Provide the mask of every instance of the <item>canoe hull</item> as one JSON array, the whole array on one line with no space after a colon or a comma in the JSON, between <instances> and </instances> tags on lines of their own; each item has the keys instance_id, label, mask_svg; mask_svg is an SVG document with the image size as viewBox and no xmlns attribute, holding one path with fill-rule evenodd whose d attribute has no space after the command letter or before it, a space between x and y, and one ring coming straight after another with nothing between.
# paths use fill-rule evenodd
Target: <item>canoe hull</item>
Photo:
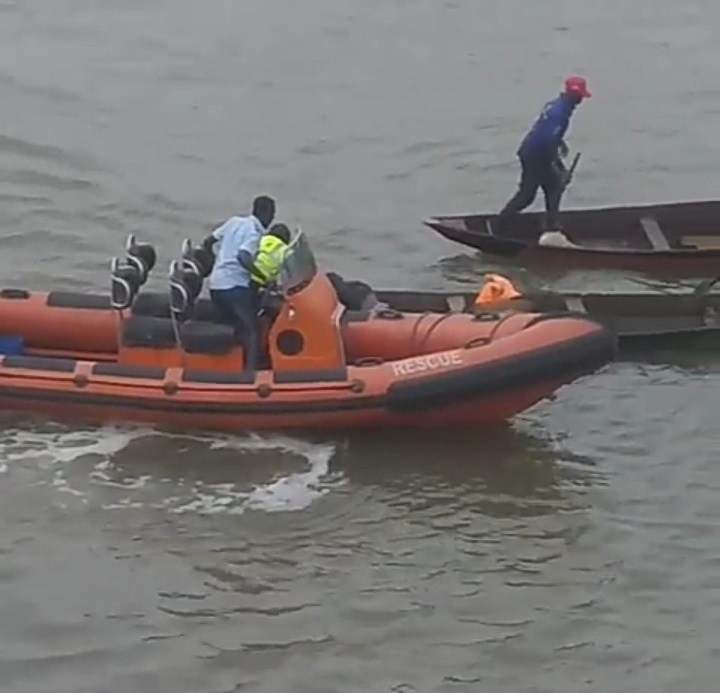
<instances>
[{"instance_id":1,"label":"canoe hull","mask_svg":"<svg viewBox=\"0 0 720 693\"><path fill-rule=\"evenodd\" d=\"M543 214L535 212L521 214L511 220L503 231L497 231L497 215L479 214L439 216L425 220L425 224L450 240L474 248L490 255L507 258L527 266L575 267L589 269L605 268L675 276L710 276L716 274L720 260L720 201L700 201L630 207L614 207L598 209L567 210L561 213L561 223L566 235L575 247L540 246L538 241L542 233Z\"/></svg>"},{"instance_id":2,"label":"canoe hull","mask_svg":"<svg viewBox=\"0 0 720 693\"><path fill-rule=\"evenodd\" d=\"M583 314L605 325L617 335L620 355L639 357L656 350L708 349L720 346L720 292L701 295L692 294L612 293L562 294L551 292L530 292L519 298L486 307L487 311L524 311L555 313L566 311ZM376 292L378 299L402 311L430 311L441 313L454 311L473 312L476 292L416 292L393 290Z\"/></svg>"}]
</instances>

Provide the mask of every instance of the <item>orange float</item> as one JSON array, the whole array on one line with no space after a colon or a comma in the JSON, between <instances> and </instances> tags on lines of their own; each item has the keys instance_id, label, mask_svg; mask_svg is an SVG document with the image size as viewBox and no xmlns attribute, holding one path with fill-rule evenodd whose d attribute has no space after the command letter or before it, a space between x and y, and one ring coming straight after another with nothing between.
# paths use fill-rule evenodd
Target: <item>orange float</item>
<instances>
[{"instance_id":1,"label":"orange float","mask_svg":"<svg viewBox=\"0 0 720 693\"><path fill-rule=\"evenodd\" d=\"M485 307L519 298L522 296L509 279L502 275L491 273L486 275L484 284L474 301L475 307Z\"/></svg>"},{"instance_id":2,"label":"orange float","mask_svg":"<svg viewBox=\"0 0 720 693\"><path fill-rule=\"evenodd\" d=\"M503 317L485 314L402 313L391 309L347 311L326 275L318 272L307 240L299 233L287 253L271 316L262 317L265 367L251 374L244 370L244 354L232 327L220 323L210 302L197 299L210 266L203 265L202 251L184 245L182 260L171 265L170 291L166 297L139 292L154 262L154 253L130 240L124 264L113 260L111 297L60 292L34 293L9 288L0 292L0 323L4 335L23 339L22 353L0 355L0 409L42 412L53 417L99 422L132 421L171 427L223 430L457 426L498 424L554 393L560 386L603 366L615 356L615 337L597 322L579 316L512 313Z\"/></svg>"}]
</instances>

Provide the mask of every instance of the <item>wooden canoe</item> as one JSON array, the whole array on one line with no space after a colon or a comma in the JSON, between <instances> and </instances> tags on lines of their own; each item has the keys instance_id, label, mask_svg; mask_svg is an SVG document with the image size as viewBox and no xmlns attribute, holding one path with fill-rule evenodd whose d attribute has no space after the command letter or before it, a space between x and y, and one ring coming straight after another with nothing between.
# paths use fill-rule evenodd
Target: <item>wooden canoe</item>
<instances>
[{"instance_id":1,"label":"wooden canoe","mask_svg":"<svg viewBox=\"0 0 720 693\"><path fill-rule=\"evenodd\" d=\"M720 293L710 293L711 282L707 282L700 291L681 294L630 293L575 293L531 292L515 299L483 308L487 311L533 311L545 313L570 312L583 314L607 326L617 335L620 354L641 354L670 349L688 349L717 348L720 344ZM474 302L478 292L424 292L394 290L376 292L376 298L397 310L407 312L477 312Z\"/></svg>"},{"instance_id":2,"label":"wooden canoe","mask_svg":"<svg viewBox=\"0 0 720 693\"><path fill-rule=\"evenodd\" d=\"M509 220L503 230L498 230L496 214L480 214L437 216L426 219L424 223L448 239L477 249L487 254L509 258L523 265L554 265L583 268L608 268L677 276L714 276L720 267L720 201L696 201L664 204L586 209L571 209L560 213L560 222L565 236L571 245L544 245L539 243L542 234L543 212L522 213Z\"/></svg>"},{"instance_id":3,"label":"wooden canoe","mask_svg":"<svg viewBox=\"0 0 720 693\"><path fill-rule=\"evenodd\" d=\"M532 291L523 293L522 297L483 308L489 313L528 312L548 314L568 312L584 315L603 324L616 334L621 354L640 354L671 349L693 349L716 348L720 345L720 293L711 290L720 283L720 278L701 283L696 291L679 294L643 293L565 293ZM366 296L362 292L353 300L346 300L347 320L357 320L377 309L379 304L386 304L388 308L408 314L478 313L474 304L478 291L429 291L376 289ZM146 292L138 297L134 310L139 315L163 317L168 315L167 296ZM196 306L199 314L214 321L213 307L209 301L201 299Z\"/></svg>"}]
</instances>

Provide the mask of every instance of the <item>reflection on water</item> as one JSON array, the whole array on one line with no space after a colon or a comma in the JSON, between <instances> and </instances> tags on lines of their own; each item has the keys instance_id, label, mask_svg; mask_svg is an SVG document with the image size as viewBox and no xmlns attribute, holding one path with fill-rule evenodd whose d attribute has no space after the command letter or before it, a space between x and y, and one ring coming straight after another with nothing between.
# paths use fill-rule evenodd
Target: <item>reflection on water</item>
<instances>
[{"instance_id":1,"label":"reflection on water","mask_svg":"<svg viewBox=\"0 0 720 693\"><path fill-rule=\"evenodd\" d=\"M458 511L464 510L481 515L502 517L542 515L572 506L576 501L567 495L569 485L580 486L590 480L594 474L591 461L563 450L560 444L535 434L523 431L519 423L506 428L492 431L419 433L412 435L388 432L380 436L353 436L339 450L332 468L340 469L351 483L375 488L382 494L389 493L404 499L408 510L417 510L421 507L446 505L449 510Z\"/></svg>"}]
</instances>

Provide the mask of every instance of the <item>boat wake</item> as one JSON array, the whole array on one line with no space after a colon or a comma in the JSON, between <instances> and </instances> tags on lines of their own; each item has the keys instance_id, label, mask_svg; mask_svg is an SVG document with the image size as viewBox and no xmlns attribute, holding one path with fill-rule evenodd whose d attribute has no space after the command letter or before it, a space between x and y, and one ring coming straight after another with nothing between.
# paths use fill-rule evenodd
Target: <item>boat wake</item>
<instances>
[{"instance_id":1,"label":"boat wake","mask_svg":"<svg viewBox=\"0 0 720 693\"><path fill-rule=\"evenodd\" d=\"M174 506L173 511L179 513L189 512L210 513L224 512L241 513L248 509L270 512L303 510L342 481L338 478L329 480L329 464L335 452L335 444L315 444L292 438L282 437L241 439L229 437L224 439L216 439L211 442L211 450L235 450L245 454L255 452L276 452L282 455L301 456L309 466L308 470L280 476L269 483L256 485L250 490L241 490L233 483L196 484L194 498L188 502Z\"/></svg>"},{"instance_id":2,"label":"boat wake","mask_svg":"<svg viewBox=\"0 0 720 693\"><path fill-rule=\"evenodd\" d=\"M334 443L316 443L284 436L183 435L160 432L152 429L107 427L96 430L71 430L53 427L35 428L9 428L0 432L0 474L18 476L18 481L51 488L57 494L52 501L64 509L74 504L107 510L154 508L177 514L241 514L249 510L267 512L302 511L343 481L342 476L330 474L330 463L336 451Z\"/></svg>"}]
</instances>

